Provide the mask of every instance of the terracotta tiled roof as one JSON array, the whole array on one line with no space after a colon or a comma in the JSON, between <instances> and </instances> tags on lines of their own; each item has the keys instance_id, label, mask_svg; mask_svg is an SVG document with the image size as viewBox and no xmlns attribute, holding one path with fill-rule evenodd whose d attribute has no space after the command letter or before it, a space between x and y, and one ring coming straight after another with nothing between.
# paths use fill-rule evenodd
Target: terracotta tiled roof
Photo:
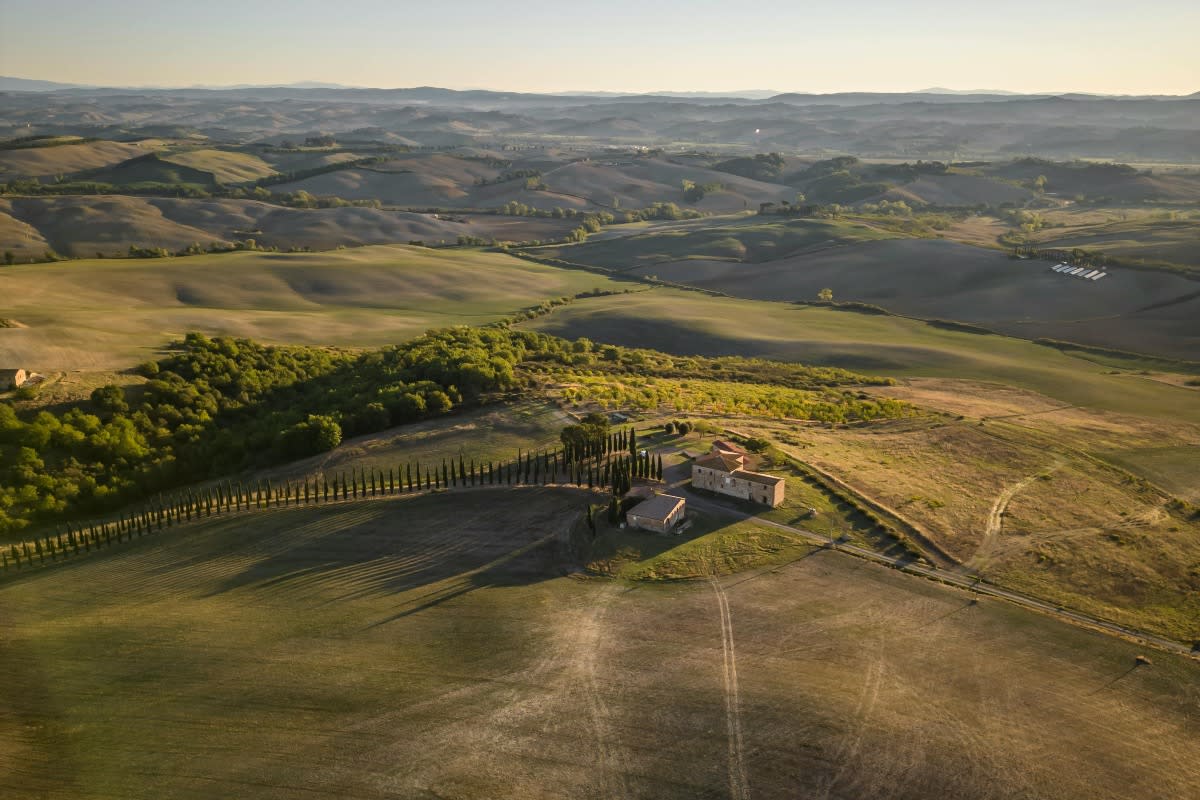
<instances>
[{"instance_id":1,"label":"terracotta tiled roof","mask_svg":"<svg viewBox=\"0 0 1200 800\"><path fill-rule=\"evenodd\" d=\"M742 457L733 454L717 451L695 461L693 465L697 466L721 470L727 472L732 472L742 467L744 463Z\"/></svg>"},{"instance_id":2,"label":"terracotta tiled roof","mask_svg":"<svg viewBox=\"0 0 1200 800\"><path fill-rule=\"evenodd\" d=\"M737 476L749 482L772 487L784 481L783 478L760 473L745 471L738 471Z\"/></svg>"}]
</instances>

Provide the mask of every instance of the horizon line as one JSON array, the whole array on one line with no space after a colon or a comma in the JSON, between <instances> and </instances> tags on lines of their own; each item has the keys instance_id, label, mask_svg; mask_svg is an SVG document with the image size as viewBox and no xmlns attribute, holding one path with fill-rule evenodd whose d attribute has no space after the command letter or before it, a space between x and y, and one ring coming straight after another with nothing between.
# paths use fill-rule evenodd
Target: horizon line
<instances>
[{"instance_id":1,"label":"horizon line","mask_svg":"<svg viewBox=\"0 0 1200 800\"><path fill-rule=\"evenodd\" d=\"M315 80L232 84L206 84L200 83L167 85L86 83L11 75L0 75L0 80L12 80L54 84L73 89L108 89L162 91L220 91L280 88L379 91L399 91L421 89L438 89L457 92L479 92L552 96L582 96L598 94L624 96L676 96L692 94L702 94L718 97L733 97L754 93L771 97L791 94L817 96L856 94L902 95L915 94L1042 96L1049 97L1071 95L1118 98L1125 97L1167 97L1186 98L1200 93L1178 94L1156 92L1124 93L1070 90L1056 91L1022 91L999 88L977 89L958 89L942 86L903 90L847 89L832 91L817 91L798 89L779 90L766 88L752 88L717 90L701 88L685 89L660 89L643 91L615 89L509 89L475 86L459 87L424 84L401 86L372 86Z\"/></svg>"}]
</instances>

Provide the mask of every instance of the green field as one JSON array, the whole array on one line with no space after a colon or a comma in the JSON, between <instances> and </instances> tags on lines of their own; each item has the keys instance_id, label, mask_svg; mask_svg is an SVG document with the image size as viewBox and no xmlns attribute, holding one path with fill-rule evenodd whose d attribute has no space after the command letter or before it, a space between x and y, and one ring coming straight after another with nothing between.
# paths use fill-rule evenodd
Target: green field
<instances>
[{"instance_id":1,"label":"green field","mask_svg":"<svg viewBox=\"0 0 1200 800\"><path fill-rule=\"evenodd\" d=\"M416 797L858 797L927 798L1029 797L1097 800L1187 796L1200 778L1200 734L1196 661L1152 652L1152 666L1135 666L1137 647L827 551L797 550L786 563L721 579L649 584L563 576L571 566L560 545L580 515L583 494L511 489L266 512L186 526L126 547L2 583L0 770L7 798ZM703 563L702 540L660 553L656 565Z\"/></svg>"},{"instance_id":2,"label":"green field","mask_svg":"<svg viewBox=\"0 0 1200 800\"><path fill-rule=\"evenodd\" d=\"M922 376L982 380L1029 389L1068 403L1112 411L1200 423L1200 405L1193 390L1145 380L1112 367L1016 338L956 332L900 317L861 314L821 308L713 297L694 292L657 288L649 293L585 300L523 325L569 338L585 336L596 341L655 348L678 354L741 355L836 366L868 373L900 377ZM1131 372L1144 366L1133 360L1126 365Z\"/></svg>"},{"instance_id":3,"label":"green field","mask_svg":"<svg viewBox=\"0 0 1200 800\"><path fill-rule=\"evenodd\" d=\"M124 368L151 357L165 344L189 331L245 336L265 341L342 346L376 346L406 339L432 328L456 324L485 324L550 298L598 289L622 291L637 284L614 282L591 273L546 267L500 254L468 250L438 250L405 246L379 246L317 254L239 253L148 260L89 260L9 267L4 269L5 314L28 327L0 330L0 364L18 364L38 371Z\"/></svg>"}]
</instances>

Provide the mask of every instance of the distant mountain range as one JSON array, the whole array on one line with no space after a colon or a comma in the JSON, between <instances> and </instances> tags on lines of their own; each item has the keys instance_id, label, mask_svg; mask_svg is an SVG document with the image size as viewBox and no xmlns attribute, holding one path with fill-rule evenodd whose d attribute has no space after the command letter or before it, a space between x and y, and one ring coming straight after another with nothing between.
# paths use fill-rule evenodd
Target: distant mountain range
<instances>
[{"instance_id":1,"label":"distant mountain range","mask_svg":"<svg viewBox=\"0 0 1200 800\"><path fill-rule=\"evenodd\" d=\"M398 96L447 98L456 96L473 97L572 97L605 99L628 98L682 98L696 100L778 101L826 98L835 104L866 99L884 101L888 98L904 97L1000 98L1042 97L1140 99L1162 98L1179 99L1177 95L1125 95L1057 92L1025 93L997 89L963 90L935 87L912 92L841 92L829 93L781 92L769 89L751 89L723 91L665 91L641 92L595 91L531 92L509 92L485 89L455 90L436 87L419 87L384 89L314 81L305 81L285 84L194 85L185 87L163 86L102 86L0 76L0 92L137 91L170 92L212 91L305 90L345 91L352 93L393 93ZM1200 91L1185 97L1200 98Z\"/></svg>"}]
</instances>

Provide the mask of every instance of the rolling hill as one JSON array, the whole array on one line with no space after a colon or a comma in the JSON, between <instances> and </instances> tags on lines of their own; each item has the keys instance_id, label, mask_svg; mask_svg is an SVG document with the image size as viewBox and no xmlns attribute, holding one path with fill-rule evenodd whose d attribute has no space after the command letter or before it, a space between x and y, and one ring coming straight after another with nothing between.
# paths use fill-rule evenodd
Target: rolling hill
<instances>
[{"instance_id":1,"label":"rolling hill","mask_svg":"<svg viewBox=\"0 0 1200 800\"><path fill-rule=\"evenodd\" d=\"M157 150L159 146L157 142L128 143L109 141L91 141L73 144L15 149L0 149L0 183L19 178L47 178L113 166L147 154L147 150Z\"/></svg>"},{"instance_id":2,"label":"rolling hill","mask_svg":"<svg viewBox=\"0 0 1200 800\"><path fill-rule=\"evenodd\" d=\"M894 239L839 246L781 259L752 263L695 259L636 267L635 273L751 299L778 300L814 300L822 289L831 288L835 299L870 303L900 314L924 318L960 320L1024 338L1053 338L1191 360L1200 352L1200 316L1195 315L1200 283L1176 274L1128 269L1110 269L1108 277L1092 283L1054 273L1046 261L1014 261L1000 252L942 240Z\"/></svg>"},{"instance_id":3,"label":"rolling hill","mask_svg":"<svg viewBox=\"0 0 1200 800\"><path fill-rule=\"evenodd\" d=\"M262 247L329 249L342 246L421 241L433 244L455 242L459 235L524 241L561 236L569 228L568 221L544 219L483 216L440 219L430 215L366 208L297 209L249 200L203 200L110 195L0 199L0 251L12 251L19 262L42 257L47 247L63 255L83 257L124 255L130 246L161 247L176 253L192 244L225 246L252 238Z\"/></svg>"},{"instance_id":4,"label":"rolling hill","mask_svg":"<svg viewBox=\"0 0 1200 800\"><path fill-rule=\"evenodd\" d=\"M540 249L539 253L621 272L639 269L642 274L659 274L648 266L687 259L714 259L755 262L785 257L799 251L818 251L857 242L892 239L901 235L856 222L802 219L780 222L753 216L749 217L661 223L633 229L616 228L598 235L582 244Z\"/></svg>"},{"instance_id":5,"label":"rolling hill","mask_svg":"<svg viewBox=\"0 0 1200 800\"><path fill-rule=\"evenodd\" d=\"M456 324L482 324L500 319L550 298L600 289L615 291L640 287L582 271L554 269L495 252L401 246L376 246L321 253L271 253L245 252L163 259L108 259L0 267L9 297L4 311L28 327L0 329L0 364L20 364L39 371L126 368L146 359L169 341L193 330L251 337L272 342L343 346L377 346L397 342L433 328Z\"/></svg>"},{"instance_id":6,"label":"rolling hill","mask_svg":"<svg viewBox=\"0 0 1200 800\"><path fill-rule=\"evenodd\" d=\"M242 152L212 149L198 149L173 152L162 156L163 160L199 171L211 173L218 183L239 183L252 181L275 174L275 168L257 156Z\"/></svg>"}]
</instances>

